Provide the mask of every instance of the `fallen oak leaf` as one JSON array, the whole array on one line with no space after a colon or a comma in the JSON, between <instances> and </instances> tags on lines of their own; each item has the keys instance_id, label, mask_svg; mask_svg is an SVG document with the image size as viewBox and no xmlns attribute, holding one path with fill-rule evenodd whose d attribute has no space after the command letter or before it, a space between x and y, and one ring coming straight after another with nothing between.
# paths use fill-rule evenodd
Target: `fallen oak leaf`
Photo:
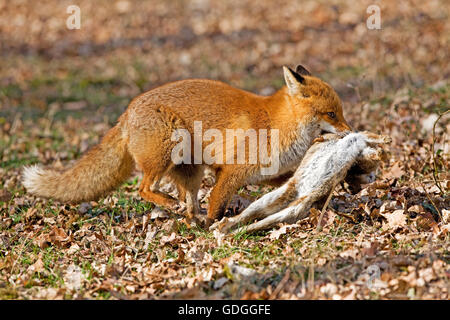
<instances>
[{"instance_id":1,"label":"fallen oak leaf","mask_svg":"<svg viewBox=\"0 0 450 320\"><path fill-rule=\"evenodd\" d=\"M383 229L395 231L397 229L406 225L406 216L403 209L398 209L400 210L396 210L391 213L387 213L381 214L384 218L386 218L387 222L383 223Z\"/></svg>"},{"instance_id":2,"label":"fallen oak leaf","mask_svg":"<svg viewBox=\"0 0 450 320\"><path fill-rule=\"evenodd\" d=\"M169 218L169 216L166 210L164 210L157 206L155 206L155 207L150 213L150 218L151 220L160 219L164 219Z\"/></svg>"},{"instance_id":3,"label":"fallen oak leaf","mask_svg":"<svg viewBox=\"0 0 450 320\"><path fill-rule=\"evenodd\" d=\"M179 263L183 261L185 256L185 254L183 250L179 247L177 252L177 256L178 255L176 260L173 262L178 263Z\"/></svg>"},{"instance_id":4,"label":"fallen oak leaf","mask_svg":"<svg viewBox=\"0 0 450 320\"><path fill-rule=\"evenodd\" d=\"M423 212L418 214L416 221L417 223L417 227L420 229L426 230L427 231L431 229L435 235L440 233L439 232L439 227L437 223L434 219L432 214L428 212Z\"/></svg>"},{"instance_id":5,"label":"fallen oak leaf","mask_svg":"<svg viewBox=\"0 0 450 320\"><path fill-rule=\"evenodd\" d=\"M9 202L13 197L13 196L8 190L4 189L0 190L0 202Z\"/></svg>"},{"instance_id":6,"label":"fallen oak leaf","mask_svg":"<svg viewBox=\"0 0 450 320\"><path fill-rule=\"evenodd\" d=\"M56 224L55 218L51 217L44 217L43 221L45 221L43 222L49 224L53 225Z\"/></svg>"},{"instance_id":7,"label":"fallen oak leaf","mask_svg":"<svg viewBox=\"0 0 450 320\"><path fill-rule=\"evenodd\" d=\"M320 225L321 228L332 225L335 219L336 215L333 210L326 210L321 220Z\"/></svg>"},{"instance_id":8,"label":"fallen oak leaf","mask_svg":"<svg viewBox=\"0 0 450 320\"><path fill-rule=\"evenodd\" d=\"M351 258L355 260L356 260L357 256L359 252L359 250L355 248L351 248L339 253L339 255L340 257L345 258Z\"/></svg>"},{"instance_id":9,"label":"fallen oak leaf","mask_svg":"<svg viewBox=\"0 0 450 320\"><path fill-rule=\"evenodd\" d=\"M31 220L31 218L35 216L38 211L36 208L30 207L27 211L25 215L25 220L27 221ZM44 217L44 221L45 223L45 219Z\"/></svg>"},{"instance_id":10,"label":"fallen oak leaf","mask_svg":"<svg viewBox=\"0 0 450 320\"><path fill-rule=\"evenodd\" d=\"M398 161L394 163L394 164L388 172L387 175L388 178L398 178L402 177L405 173L405 171L399 166L400 162Z\"/></svg>"},{"instance_id":11,"label":"fallen oak leaf","mask_svg":"<svg viewBox=\"0 0 450 320\"><path fill-rule=\"evenodd\" d=\"M72 237L67 235L63 229L55 226L50 232L51 233L41 235L38 239L38 243L39 247L44 248L45 248L50 244L56 245L56 246L60 247L64 247L68 245L71 241Z\"/></svg>"},{"instance_id":12,"label":"fallen oak leaf","mask_svg":"<svg viewBox=\"0 0 450 320\"><path fill-rule=\"evenodd\" d=\"M67 254L72 255L78 251L80 250L80 248L78 244L74 243L73 243L67 251Z\"/></svg>"},{"instance_id":13,"label":"fallen oak leaf","mask_svg":"<svg viewBox=\"0 0 450 320\"><path fill-rule=\"evenodd\" d=\"M277 229L276 229L270 232L269 237L269 239L273 240L278 239L281 237L279 236L286 234L288 230L289 225L284 225Z\"/></svg>"},{"instance_id":14,"label":"fallen oak leaf","mask_svg":"<svg viewBox=\"0 0 450 320\"><path fill-rule=\"evenodd\" d=\"M67 269L64 275L64 282L66 287L70 290L77 290L81 288L82 287L82 283L85 277L82 272L81 268L78 266L71 264Z\"/></svg>"},{"instance_id":15,"label":"fallen oak leaf","mask_svg":"<svg viewBox=\"0 0 450 320\"><path fill-rule=\"evenodd\" d=\"M319 210L313 207L310 209L309 220L313 225L317 225L318 218L320 217L321 213Z\"/></svg>"},{"instance_id":16,"label":"fallen oak leaf","mask_svg":"<svg viewBox=\"0 0 450 320\"><path fill-rule=\"evenodd\" d=\"M377 241L373 241L368 248L363 248L362 250L362 254L363 256L372 257L376 256L377 250L378 252L379 244Z\"/></svg>"},{"instance_id":17,"label":"fallen oak leaf","mask_svg":"<svg viewBox=\"0 0 450 320\"><path fill-rule=\"evenodd\" d=\"M449 233L450 233L450 223L446 224L441 226L439 235L441 235L441 234L445 236L446 235Z\"/></svg>"},{"instance_id":18,"label":"fallen oak leaf","mask_svg":"<svg viewBox=\"0 0 450 320\"><path fill-rule=\"evenodd\" d=\"M45 270L43 261L42 260L42 254L40 254L38 258L35 263L34 263L28 267L27 271L31 274L35 273L33 272L41 273Z\"/></svg>"},{"instance_id":19,"label":"fallen oak leaf","mask_svg":"<svg viewBox=\"0 0 450 320\"><path fill-rule=\"evenodd\" d=\"M444 223L450 223L450 210L444 209L442 211L442 219Z\"/></svg>"},{"instance_id":20,"label":"fallen oak leaf","mask_svg":"<svg viewBox=\"0 0 450 320\"><path fill-rule=\"evenodd\" d=\"M172 232L170 236L162 236L160 240L160 245L162 246L166 244L167 243L172 243L174 240L175 242L176 236L175 232Z\"/></svg>"}]
</instances>

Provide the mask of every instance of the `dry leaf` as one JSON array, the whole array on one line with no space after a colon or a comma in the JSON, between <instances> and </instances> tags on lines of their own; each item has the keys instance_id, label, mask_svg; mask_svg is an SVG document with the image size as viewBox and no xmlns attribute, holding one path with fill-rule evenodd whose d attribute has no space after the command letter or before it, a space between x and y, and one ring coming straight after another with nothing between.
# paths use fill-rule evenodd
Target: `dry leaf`
<instances>
[{"instance_id":1,"label":"dry leaf","mask_svg":"<svg viewBox=\"0 0 450 320\"><path fill-rule=\"evenodd\" d=\"M406 225L406 216L403 209L399 210L396 210L391 213L386 213L382 215L387 219L387 222L383 224L383 229L395 230L400 227L402 227Z\"/></svg>"},{"instance_id":2,"label":"dry leaf","mask_svg":"<svg viewBox=\"0 0 450 320\"><path fill-rule=\"evenodd\" d=\"M388 178L398 178L402 177L405 173L405 172L402 168L400 164L400 162L395 162L395 163L390 169L387 175L385 176Z\"/></svg>"}]
</instances>

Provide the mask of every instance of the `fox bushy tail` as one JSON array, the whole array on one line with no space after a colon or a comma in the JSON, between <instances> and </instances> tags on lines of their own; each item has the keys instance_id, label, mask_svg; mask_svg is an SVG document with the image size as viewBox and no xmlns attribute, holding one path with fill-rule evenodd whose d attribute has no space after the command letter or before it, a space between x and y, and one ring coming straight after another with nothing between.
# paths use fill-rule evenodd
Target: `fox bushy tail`
<instances>
[{"instance_id":1,"label":"fox bushy tail","mask_svg":"<svg viewBox=\"0 0 450 320\"><path fill-rule=\"evenodd\" d=\"M41 197L50 198L64 202L78 203L84 201L95 200L118 187L120 184L130 176L134 168L134 161L127 148L127 141L122 135L122 131L120 123L107 132L100 144L94 147L89 151L71 168L63 172L59 172L52 170L46 170L37 166L25 167L23 173L23 184L28 192Z\"/></svg>"}]
</instances>

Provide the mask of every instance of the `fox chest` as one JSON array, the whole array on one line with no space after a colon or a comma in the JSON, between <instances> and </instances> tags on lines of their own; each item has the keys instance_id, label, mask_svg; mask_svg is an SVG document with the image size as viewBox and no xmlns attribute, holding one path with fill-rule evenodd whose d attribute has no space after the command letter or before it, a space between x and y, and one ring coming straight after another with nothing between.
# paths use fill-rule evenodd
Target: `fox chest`
<instances>
[{"instance_id":1,"label":"fox chest","mask_svg":"<svg viewBox=\"0 0 450 320\"><path fill-rule=\"evenodd\" d=\"M313 138L300 139L287 148L279 152L278 157L272 157L270 165L273 170L268 174L264 174L264 172L258 169L253 176L249 178L248 183L257 183L259 182L273 179L292 171L293 172L297 169L310 146Z\"/></svg>"}]
</instances>

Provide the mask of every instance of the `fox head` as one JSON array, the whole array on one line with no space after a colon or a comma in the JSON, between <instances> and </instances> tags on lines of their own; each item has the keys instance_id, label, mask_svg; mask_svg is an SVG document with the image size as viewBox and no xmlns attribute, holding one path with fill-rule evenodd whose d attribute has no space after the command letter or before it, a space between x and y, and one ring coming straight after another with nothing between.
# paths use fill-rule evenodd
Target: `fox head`
<instances>
[{"instance_id":1,"label":"fox head","mask_svg":"<svg viewBox=\"0 0 450 320\"><path fill-rule=\"evenodd\" d=\"M338 95L332 87L318 78L312 76L303 66L299 65L295 71L287 67L283 67L285 81L287 86L288 96L291 105L295 107L305 123L313 124L319 128L321 132L327 132L334 133L352 130L344 118L343 114L342 103Z\"/></svg>"}]
</instances>

